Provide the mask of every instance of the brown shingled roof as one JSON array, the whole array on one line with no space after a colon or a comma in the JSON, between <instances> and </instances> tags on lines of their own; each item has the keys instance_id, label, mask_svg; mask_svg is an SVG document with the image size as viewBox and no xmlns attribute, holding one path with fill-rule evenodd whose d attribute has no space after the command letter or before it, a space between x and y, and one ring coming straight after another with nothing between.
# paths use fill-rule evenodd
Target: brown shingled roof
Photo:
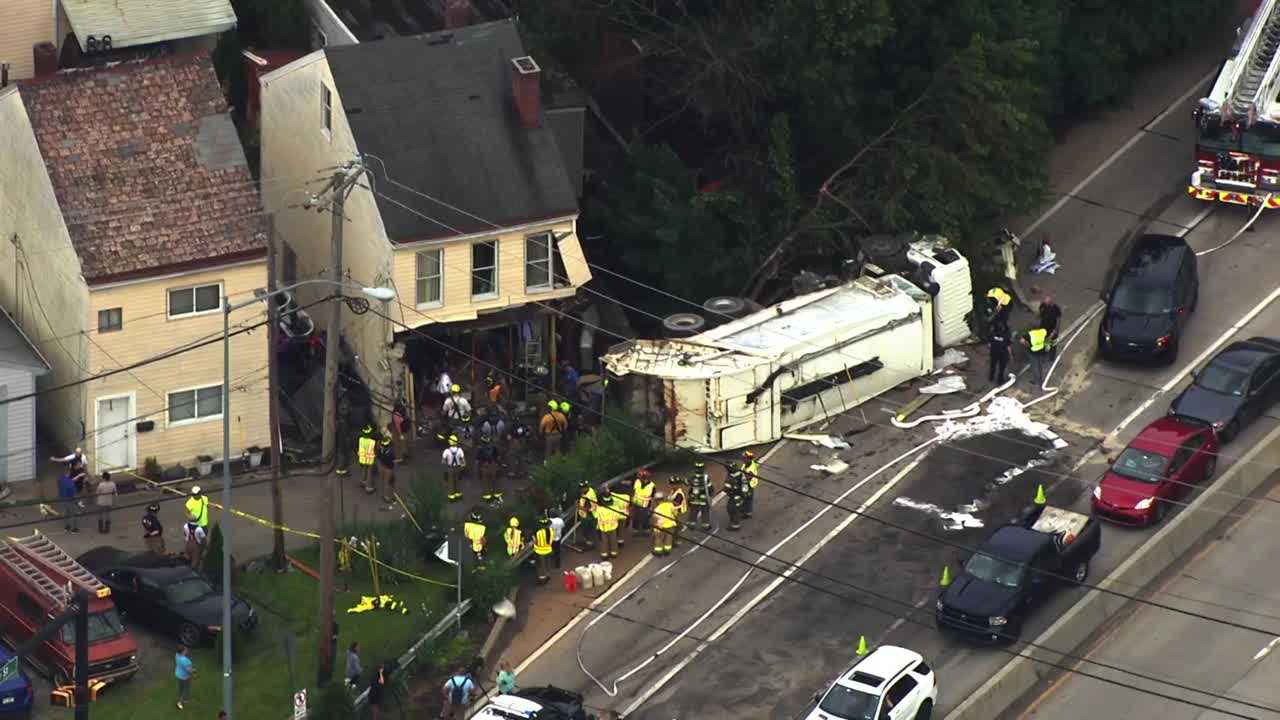
<instances>
[{"instance_id":1,"label":"brown shingled roof","mask_svg":"<svg viewBox=\"0 0 1280 720\"><path fill-rule=\"evenodd\" d=\"M206 57L176 57L66 73L20 85L20 90L85 277L89 285L174 271L254 256L265 250L256 234L265 227L260 201L210 60Z\"/></svg>"}]
</instances>

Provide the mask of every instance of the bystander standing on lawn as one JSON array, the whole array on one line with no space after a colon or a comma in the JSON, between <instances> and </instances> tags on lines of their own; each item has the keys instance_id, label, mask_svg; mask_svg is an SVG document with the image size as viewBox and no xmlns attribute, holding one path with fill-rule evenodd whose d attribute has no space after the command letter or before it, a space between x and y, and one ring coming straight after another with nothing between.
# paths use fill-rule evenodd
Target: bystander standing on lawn
<instances>
[{"instance_id":1,"label":"bystander standing on lawn","mask_svg":"<svg viewBox=\"0 0 1280 720\"><path fill-rule=\"evenodd\" d=\"M188 655L188 647L179 644L175 658L175 676L177 683L177 701L176 705L179 710L184 709L184 703L188 701L190 696L191 681L196 672L194 664Z\"/></svg>"}]
</instances>

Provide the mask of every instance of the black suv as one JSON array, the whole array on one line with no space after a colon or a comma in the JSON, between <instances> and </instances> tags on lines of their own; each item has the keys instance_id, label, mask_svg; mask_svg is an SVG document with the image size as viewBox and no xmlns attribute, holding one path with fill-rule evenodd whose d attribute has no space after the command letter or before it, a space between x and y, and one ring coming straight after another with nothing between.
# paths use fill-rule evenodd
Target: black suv
<instances>
[{"instance_id":1,"label":"black suv","mask_svg":"<svg viewBox=\"0 0 1280 720\"><path fill-rule=\"evenodd\" d=\"M1188 317L1196 308L1198 297L1198 274L1195 254L1183 239L1175 236L1147 234L1139 238L1121 267L1111 288L1105 295L1106 309L1099 330L1098 342L1102 356L1109 360L1155 361L1172 362L1176 357L1180 338Z\"/></svg>"}]
</instances>

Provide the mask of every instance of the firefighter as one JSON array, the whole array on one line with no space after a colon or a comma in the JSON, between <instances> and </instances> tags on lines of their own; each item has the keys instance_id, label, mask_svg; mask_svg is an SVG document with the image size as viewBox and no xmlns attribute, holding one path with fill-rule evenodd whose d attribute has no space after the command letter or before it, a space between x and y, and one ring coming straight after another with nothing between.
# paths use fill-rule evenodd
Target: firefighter
<instances>
[{"instance_id":1,"label":"firefighter","mask_svg":"<svg viewBox=\"0 0 1280 720\"><path fill-rule=\"evenodd\" d=\"M642 469L637 472L633 483L631 525L634 534L638 535L649 530L651 525L650 510L655 487L648 470Z\"/></svg>"},{"instance_id":2,"label":"firefighter","mask_svg":"<svg viewBox=\"0 0 1280 720\"><path fill-rule=\"evenodd\" d=\"M505 399L506 391L505 385L498 380L492 373L486 376L485 382L490 406L495 407L500 406Z\"/></svg>"},{"instance_id":3,"label":"firefighter","mask_svg":"<svg viewBox=\"0 0 1280 720\"><path fill-rule=\"evenodd\" d=\"M442 417L447 424L453 425L470 416L472 409L470 401L461 394L461 386L453 383L450 388L450 394L444 401L442 405Z\"/></svg>"},{"instance_id":4,"label":"firefighter","mask_svg":"<svg viewBox=\"0 0 1280 720\"><path fill-rule=\"evenodd\" d=\"M487 488L482 496L485 501L493 505L500 505L503 501L503 495L499 487L498 452L490 435L481 434L480 443L476 449L476 457L478 464L478 473L482 486Z\"/></svg>"},{"instance_id":5,"label":"firefighter","mask_svg":"<svg viewBox=\"0 0 1280 720\"><path fill-rule=\"evenodd\" d=\"M548 410L541 418L539 424L539 430L544 439L544 457L549 458L560 453L561 447L561 439L568 426L568 420L560 410L557 401L549 400L547 404Z\"/></svg>"},{"instance_id":6,"label":"firefighter","mask_svg":"<svg viewBox=\"0 0 1280 720\"><path fill-rule=\"evenodd\" d=\"M697 524L705 530L712 528L710 517L711 498L714 493L714 488L705 471L705 463L697 460L694 464L694 472L689 478L689 488L688 503L690 510L690 525Z\"/></svg>"},{"instance_id":7,"label":"firefighter","mask_svg":"<svg viewBox=\"0 0 1280 720\"><path fill-rule=\"evenodd\" d=\"M377 451L377 442L374 436L374 429L372 424L365 424L357 441L357 459L361 469L361 485L365 492L370 494L374 491L372 475Z\"/></svg>"},{"instance_id":8,"label":"firefighter","mask_svg":"<svg viewBox=\"0 0 1280 720\"><path fill-rule=\"evenodd\" d=\"M464 535L469 541L474 560L477 565L483 564L487 529L478 510L474 510L464 524Z\"/></svg>"},{"instance_id":9,"label":"firefighter","mask_svg":"<svg viewBox=\"0 0 1280 720\"><path fill-rule=\"evenodd\" d=\"M625 543L621 529L628 526L632 500L630 493L623 489L613 489L610 493L610 507L614 512L619 522L619 529L616 534L616 538L618 547L623 547Z\"/></svg>"},{"instance_id":10,"label":"firefighter","mask_svg":"<svg viewBox=\"0 0 1280 720\"><path fill-rule=\"evenodd\" d=\"M742 462L739 467L743 472L746 481L745 490L745 496L743 508L743 518L752 518L754 507L754 493L759 483L759 464L755 458L754 452L750 450L745 450L742 455Z\"/></svg>"},{"instance_id":11,"label":"firefighter","mask_svg":"<svg viewBox=\"0 0 1280 720\"><path fill-rule=\"evenodd\" d=\"M986 296L987 300L988 328L1001 327L1008 328L1008 319L1012 304L1012 296L1001 287L995 286L988 290Z\"/></svg>"},{"instance_id":12,"label":"firefighter","mask_svg":"<svg viewBox=\"0 0 1280 720\"><path fill-rule=\"evenodd\" d=\"M396 462L396 454L391 435L383 435L379 445L377 455L377 471L383 505L382 509L391 511L395 507L393 498L395 483L394 469ZM372 493L375 488L367 487L366 492Z\"/></svg>"},{"instance_id":13,"label":"firefighter","mask_svg":"<svg viewBox=\"0 0 1280 720\"><path fill-rule=\"evenodd\" d=\"M677 476L672 476L671 483L674 488L671 495L671 502L676 513L675 518L678 524L683 523L684 519L688 512L688 503L687 494L685 488L676 483ZM671 539L673 547L679 545L680 538L674 533Z\"/></svg>"},{"instance_id":14,"label":"firefighter","mask_svg":"<svg viewBox=\"0 0 1280 720\"><path fill-rule=\"evenodd\" d=\"M558 409L565 419L565 430L561 439L561 449L562 453L569 453L575 442L578 429L578 424L576 416L571 413L572 408L570 403L564 399L558 402Z\"/></svg>"},{"instance_id":15,"label":"firefighter","mask_svg":"<svg viewBox=\"0 0 1280 720\"><path fill-rule=\"evenodd\" d=\"M1036 378L1035 383L1038 387L1043 381L1044 363L1050 355L1051 349L1051 344L1048 337L1048 331L1042 328L1033 328L1026 331L1019 339L1020 344L1027 348L1030 358L1030 363L1035 369Z\"/></svg>"},{"instance_id":16,"label":"firefighter","mask_svg":"<svg viewBox=\"0 0 1280 720\"><path fill-rule=\"evenodd\" d=\"M727 497L726 507L728 512L729 521L728 530L736 530L741 528L744 513L747 491L749 481L741 469L732 469L729 474L725 486L725 490Z\"/></svg>"},{"instance_id":17,"label":"firefighter","mask_svg":"<svg viewBox=\"0 0 1280 720\"><path fill-rule=\"evenodd\" d=\"M605 560L618 555L618 542L617 533L620 522L620 516L615 510L611 492L606 490L602 502L596 504L594 513L597 526L601 536L601 559Z\"/></svg>"},{"instance_id":18,"label":"firefighter","mask_svg":"<svg viewBox=\"0 0 1280 720\"><path fill-rule=\"evenodd\" d=\"M597 529L595 521L595 511L598 504L596 490L585 480L579 483L579 497L577 503L577 515L579 526L582 530L582 535L584 543L587 548L594 548Z\"/></svg>"},{"instance_id":19,"label":"firefighter","mask_svg":"<svg viewBox=\"0 0 1280 720\"><path fill-rule=\"evenodd\" d=\"M466 459L464 451L459 445L458 435L449 435L448 440L448 446L442 453L442 460L450 490L448 497L448 502L455 502L461 500L463 496L460 486L460 476L466 465Z\"/></svg>"},{"instance_id":20,"label":"firefighter","mask_svg":"<svg viewBox=\"0 0 1280 720\"><path fill-rule=\"evenodd\" d=\"M504 532L504 539L508 558L512 558L518 555L524 547L523 536L518 518L514 517L509 519L508 527Z\"/></svg>"},{"instance_id":21,"label":"firefighter","mask_svg":"<svg viewBox=\"0 0 1280 720\"><path fill-rule=\"evenodd\" d=\"M554 534L549 518L543 517L539 519L539 527L534 536L533 546L537 569L537 584L546 584L549 579L549 564L553 549Z\"/></svg>"},{"instance_id":22,"label":"firefighter","mask_svg":"<svg viewBox=\"0 0 1280 720\"><path fill-rule=\"evenodd\" d=\"M659 556L669 554L673 546L673 538L677 523L677 512L673 503L666 499L666 495L662 492L658 492L655 497L657 503L653 518L654 527L653 540L653 554Z\"/></svg>"}]
</instances>

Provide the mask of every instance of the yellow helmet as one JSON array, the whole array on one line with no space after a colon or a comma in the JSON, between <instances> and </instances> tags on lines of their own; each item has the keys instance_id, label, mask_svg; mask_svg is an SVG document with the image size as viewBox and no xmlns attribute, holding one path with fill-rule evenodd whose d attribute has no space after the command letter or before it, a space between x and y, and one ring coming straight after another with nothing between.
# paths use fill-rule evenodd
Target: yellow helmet
<instances>
[{"instance_id":1,"label":"yellow helmet","mask_svg":"<svg viewBox=\"0 0 1280 720\"><path fill-rule=\"evenodd\" d=\"M559 408L558 402L554 400L548 400L548 408L554 411Z\"/></svg>"},{"instance_id":2,"label":"yellow helmet","mask_svg":"<svg viewBox=\"0 0 1280 720\"><path fill-rule=\"evenodd\" d=\"M383 435L381 442L382 445L390 445L392 441L390 436Z\"/></svg>"},{"instance_id":3,"label":"yellow helmet","mask_svg":"<svg viewBox=\"0 0 1280 720\"><path fill-rule=\"evenodd\" d=\"M513 528L518 528L520 524L518 518L512 517L509 521L509 526Z\"/></svg>"},{"instance_id":4,"label":"yellow helmet","mask_svg":"<svg viewBox=\"0 0 1280 720\"><path fill-rule=\"evenodd\" d=\"M450 435L448 438L448 442L450 446L456 446L459 441L457 435Z\"/></svg>"},{"instance_id":5,"label":"yellow helmet","mask_svg":"<svg viewBox=\"0 0 1280 720\"><path fill-rule=\"evenodd\" d=\"M460 385L455 383L451 385L451 392L456 393L460 393L461 389Z\"/></svg>"}]
</instances>

